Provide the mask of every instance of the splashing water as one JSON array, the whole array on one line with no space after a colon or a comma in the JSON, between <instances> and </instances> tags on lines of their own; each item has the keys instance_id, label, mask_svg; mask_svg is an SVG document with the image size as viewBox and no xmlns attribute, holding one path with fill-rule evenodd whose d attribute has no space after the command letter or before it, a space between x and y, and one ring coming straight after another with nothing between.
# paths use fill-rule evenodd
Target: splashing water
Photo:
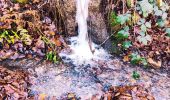
<instances>
[{"instance_id":1,"label":"splashing water","mask_svg":"<svg viewBox=\"0 0 170 100\"><path fill-rule=\"evenodd\" d=\"M70 48L73 52L71 55L67 55L63 53L60 53L60 56L65 56L69 58L73 61L74 64L79 65L87 63L91 63L88 61L91 61L93 59L97 60L107 58L105 57L109 57L108 56L107 52L103 49L102 48L98 49L95 49L100 47L93 43L90 44L88 36L87 20L88 16L88 6L90 1L88 0L76 0L77 11L76 14L76 21L78 24L78 31L79 35L77 37L73 37L70 39L71 43ZM94 50L94 53L91 52Z\"/></svg>"}]
</instances>

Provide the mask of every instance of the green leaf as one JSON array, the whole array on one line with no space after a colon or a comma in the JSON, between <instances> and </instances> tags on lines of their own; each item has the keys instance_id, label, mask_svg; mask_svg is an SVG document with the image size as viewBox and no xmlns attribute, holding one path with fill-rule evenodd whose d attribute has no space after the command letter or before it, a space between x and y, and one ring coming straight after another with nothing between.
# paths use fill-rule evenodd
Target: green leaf
<instances>
[{"instance_id":1,"label":"green leaf","mask_svg":"<svg viewBox=\"0 0 170 100\"><path fill-rule=\"evenodd\" d=\"M15 37L19 39L20 38L16 32L12 31L12 33L13 33Z\"/></svg>"},{"instance_id":2,"label":"green leaf","mask_svg":"<svg viewBox=\"0 0 170 100\"><path fill-rule=\"evenodd\" d=\"M52 61L53 59L53 52L51 50L49 53L49 60Z\"/></svg>"},{"instance_id":3,"label":"green leaf","mask_svg":"<svg viewBox=\"0 0 170 100\"><path fill-rule=\"evenodd\" d=\"M140 74L136 71L133 71L132 77L136 80L140 78Z\"/></svg>"},{"instance_id":4,"label":"green leaf","mask_svg":"<svg viewBox=\"0 0 170 100\"><path fill-rule=\"evenodd\" d=\"M131 59L131 63L134 64L139 64L139 63L141 60L141 56L137 53L133 53L130 55Z\"/></svg>"},{"instance_id":5,"label":"green leaf","mask_svg":"<svg viewBox=\"0 0 170 100\"><path fill-rule=\"evenodd\" d=\"M146 18L141 18L140 21L143 25L144 24L146 20L144 19Z\"/></svg>"},{"instance_id":6,"label":"green leaf","mask_svg":"<svg viewBox=\"0 0 170 100\"><path fill-rule=\"evenodd\" d=\"M130 47L131 45L132 47L131 41L127 41L123 42L123 45L122 45L124 49L126 49Z\"/></svg>"},{"instance_id":7,"label":"green leaf","mask_svg":"<svg viewBox=\"0 0 170 100\"><path fill-rule=\"evenodd\" d=\"M150 35L145 35L147 36L138 36L137 38L139 42L145 45L147 45L148 41L151 41L151 39Z\"/></svg>"},{"instance_id":8,"label":"green leaf","mask_svg":"<svg viewBox=\"0 0 170 100\"><path fill-rule=\"evenodd\" d=\"M155 13L158 9L159 10L158 6L154 6L153 10L154 10Z\"/></svg>"},{"instance_id":9,"label":"green leaf","mask_svg":"<svg viewBox=\"0 0 170 100\"><path fill-rule=\"evenodd\" d=\"M143 24L142 23L141 27L140 27L143 32L146 32L147 29L145 25Z\"/></svg>"},{"instance_id":10,"label":"green leaf","mask_svg":"<svg viewBox=\"0 0 170 100\"><path fill-rule=\"evenodd\" d=\"M168 34L166 35L170 37L170 28L166 28L166 31L164 31Z\"/></svg>"},{"instance_id":11,"label":"green leaf","mask_svg":"<svg viewBox=\"0 0 170 100\"><path fill-rule=\"evenodd\" d=\"M143 0L139 2L138 2L141 8L143 15L143 17L146 17L144 18L148 17L149 13L152 13L153 9L153 5L148 2L148 0Z\"/></svg>"},{"instance_id":12,"label":"green leaf","mask_svg":"<svg viewBox=\"0 0 170 100\"><path fill-rule=\"evenodd\" d=\"M57 57L58 56L54 55L53 60L54 63L57 63Z\"/></svg>"},{"instance_id":13,"label":"green leaf","mask_svg":"<svg viewBox=\"0 0 170 100\"><path fill-rule=\"evenodd\" d=\"M127 4L128 8L129 8L133 7L133 3L132 5L133 2L130 1L132 0L127 0Z\"/></svg>"},{"instance_id":14,"label":"green leaf","mask_svg":"<svg viewBox=\"0 0 170 100\"><path fill-rule=\"evenodd\" d=\"M142 31L138 33L142 36L145 36L145 32Z\"/></svg>"},{"instance_id":15,"label":"green leaf","mask_svg":"<svg viewBox=\"0 0 170 100\"><path fill-rule=\"evenodd\" d=\"M118 39L127 39L129 35L129 33L123 30L122 30L118 32L116 36Z\"/></svg>"},{"instance_id":16,"label":"green leaf","mask_svg":"<svg viewBox=\"0 0 170 100\"><path fill-rule=\"evenodd\" d=\"M29 32L25 29L18 29L18 32L19 30L21 34L23 33L27 33Z\"/></svg>"},{"instance_id":17,"label":"green leaf","mask_svg":"<svg viewBox=\"0 0 170 100\"><path fill-rule=\"evenodd\" d=\"M150 2L148 3L153 3L155 1L153 0L147 0Z\"/></svg>"},{"instance_id":18,"label":"green leaf","mask_svg":"<svg viewBox=\"0 0 170 100\"><path fill-rule=\"evenodd\" d=\"M46 58L48 60L52 61L53 59L53 52L51 51L47 53Z\"/></svg>"},{"instance_id":19,"label":"green leaf","mask_svg":"<svg viewBox=\"0 0 170 100\"><path fill-rule=\"evenodd\" d=\"M142 57L141 62L144 66L147 66L148 64L147 60L144 58L143 59Z\"/></svg>"},{"instance_id":20,"label":"green leaf","mask_svg":"<svg viewBox=\"0 0 170 100\"><path fill-rule=\"evenodd\" d=\"M117 16L115 12L111 12L110 18L110 22L112 26L114 26L120 24L117 20Z\"/></svg>"},{"instance_id":21,"label":"green leaf","mask_svg":"<svg viewBox=\"0 0 170 100\"><path fill-rule=\"evenodd\" d=\"M156 16L162 16L163 12L160 10L156 10L155 13Z\"/></svg>"},{"instance_id":22,"label":"green leaf","mask_svg":"<svg viewBox=\"0 0 170 100\"><path fill-rule=\"evenodd\" d=\"M143 11L143 17L146 17L144 18L148 17L148 13L145 11Z\"/></svg>"},{"instance_id":23,"label":"green leaf","mask_svg":"<svg viewBox=\"0 0 170 100\"><path fill-rule=\"evenodd\" d=\"M9 36L11 43L14 44L15 43L14 38L14 36Z\"/></svg>"},{"instance_id":24,"label":"green leaf","mask_svg":"<svg viewBox=\"0 0 170 100\"><path fill-rule=\"evenodd\" d=\"M158 18L157 23L159 27L164 27L165 25L165 21L161 19L159 19Z\"/></svg>"},{"instance_id":25,"label":"green leaf","mask_svg":"<svg viewBox=\"0 0 170 100\"><path fill-rule=\"evenodd\" d=\"M117 22L118 22L122 25L126 22L126 18L122 15L119 15L117 18Z\"/></svg>"},{"instance_id":26,"label":"green leaf","mask_svg":"<svg viewBox=\"0 0 170 100\"><path fill-rule=\"evenodd\" d=\"M130 20L131 15L129 14L123 14L125 15L121 15L117 16L117 22L118 22L122 25L126 23L126 21Z\"/></svg>"},{"instance_id":27,"label":"green leaf","mask_svg":"<svg viewBox=\"0 0 170 100\"><path fill-rule=\"evenodd\" d=\"M124 29L127 33L129 31L129 27L127 26L125 26Z\"/></svg>"},{"instance_id":28,"label":"green leaf","mask_svg":"<svg viewBox=\"0 0 170 100\"><path fill-rule=\"evenodd\" d=\"M151 28L151 22L146 22L145 25L147 28Z\"/></svg>"}]
</instances>

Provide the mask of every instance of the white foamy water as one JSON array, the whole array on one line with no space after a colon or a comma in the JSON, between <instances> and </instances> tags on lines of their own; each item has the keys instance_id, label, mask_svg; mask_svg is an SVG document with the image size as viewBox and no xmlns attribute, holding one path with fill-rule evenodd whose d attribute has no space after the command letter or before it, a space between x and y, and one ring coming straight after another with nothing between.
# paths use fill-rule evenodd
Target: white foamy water
<instances>
[{"instance_id":1,"label":"white foamy water","mask_svg":"<svg viewBox=\"0 0 170 100\"><path fill-rule=\"evenodd\" d=\"M90 1L88 0L76 0L76 5L77 9L76 16L76 21L78 24L78 31L79 35L77 37L73 37L70 39L71 43L71 45L69 45L69 46L72 51L73 52L69 55L64 53L60 53L60 56L65 56L69 58L73 61L74 64L79 65L87 63L91 63L90 61L94 59L97 60L106 59L108 57L108 53L102 48L93 43L89 44L88 31L87 26L88 10L88 6ZM94 53L92 53L92 50L94 50ZM91 44L91 48L90 50L90 46ZM96 49L97 48L99 49Z\"/></svg>"}]
</instances>

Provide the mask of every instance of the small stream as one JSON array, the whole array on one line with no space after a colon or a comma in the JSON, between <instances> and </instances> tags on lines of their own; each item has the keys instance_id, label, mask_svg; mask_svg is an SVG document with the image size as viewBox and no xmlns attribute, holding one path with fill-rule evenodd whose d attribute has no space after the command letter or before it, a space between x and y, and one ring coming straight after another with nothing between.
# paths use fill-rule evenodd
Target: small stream
<instances>
[{"instance_id":1,"label":"small stream","mask_svg":"<svg viewBox=\"0 0 170 100\"><path fill-rule=\"evenodd\" d=\"M35 83L31 88L33 93L41 94L42 93L46 94L50 97L55 96L59 99L61 99L68 93L73 93L77 96L81 98L81 100L90 100L90 98L94 95L98 95L99 99L110 86L123 86L136 85L140 85L149 90L154 96L156 100L169 100L170 98L170 78L165 73L161 74L160 73L156 73L156 71L150 72L149 72L145 69L138 67L137 69L128 65L124 65L119 59L113 59L113 60L97 62L99 66L84 65L86 66L77 67L71 64L67 64L67 66L61 65L63 66L45 65L46 66L38 65L40 66L35 69L36 76L38 77L34 78ZM132 78L132 73L135 69L136 70L140 73L141 77L138 81Z\"/></svg>"}]
</instances>

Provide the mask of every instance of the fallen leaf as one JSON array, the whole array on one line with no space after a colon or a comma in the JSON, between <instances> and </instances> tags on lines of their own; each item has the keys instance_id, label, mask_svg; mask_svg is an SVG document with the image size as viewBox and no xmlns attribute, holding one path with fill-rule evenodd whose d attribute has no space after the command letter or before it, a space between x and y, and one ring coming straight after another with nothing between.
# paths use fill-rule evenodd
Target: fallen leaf
<instances>
[{"instance_id":1,"label":"fallen leaf","mask_svg":"<svg viewBox=\"0 0 170 100\"><path fill-rule=\"evenodd\" d=\"M69 98L67 99L74 99L75 98L75 94L71 93L69 93L67 97Z\"/></svg>"},{"instance_id":2,"label":"fallen leaf","mask_svg":"<svg viewBox=\"0 0 170 100\"><path fill-rule=\"evenodd\" d=\"M37 100L46 100L44 99L48 96L47 95L42 93L43 94L39 94L39 99Z\"/></svg>"},{"instance_id":3,"label":"fallen leaf","mask_svg":"<svg viewBox=\"0 0 170 100\"><path fill-rule=\"evenodd\" d=\"M129 60L129 56L127 55L125 56L124 56L123 60L124 62L128 62Z\"/></svg>"},{"instance_id":4,"label":"fallen leaf","mask_svg":"<svg viewBox=\"0 0 170 100\"><path fill-rule=\"evenodd\" d=\"M49 31L48 34L53 35L55 35L55 32L53 31Z\"/></svg>"},{"instance_id":5,"label":"fallen leaf","mask_svg":"<svg viewBox=\"0 0 170 100\"><path fill-rule=\"evenodd\" d=\"M147 60L149 64L153 66L155 68L160 68L162 64L162 62L161 61L157 61L157 62L152 59L153 58L148 58Z\"/></svg>"},{"instance_id":6,"label":"fallen leaf","mask_svg":"<svg viewBox=\"0 0 170 100\"><path fill-rule=\"evenodd\" d=\"M54 39L54 41L57 47L58 46L62 46L62 44L60 40L56 39Z\"/></svg>"}]
</instances>

